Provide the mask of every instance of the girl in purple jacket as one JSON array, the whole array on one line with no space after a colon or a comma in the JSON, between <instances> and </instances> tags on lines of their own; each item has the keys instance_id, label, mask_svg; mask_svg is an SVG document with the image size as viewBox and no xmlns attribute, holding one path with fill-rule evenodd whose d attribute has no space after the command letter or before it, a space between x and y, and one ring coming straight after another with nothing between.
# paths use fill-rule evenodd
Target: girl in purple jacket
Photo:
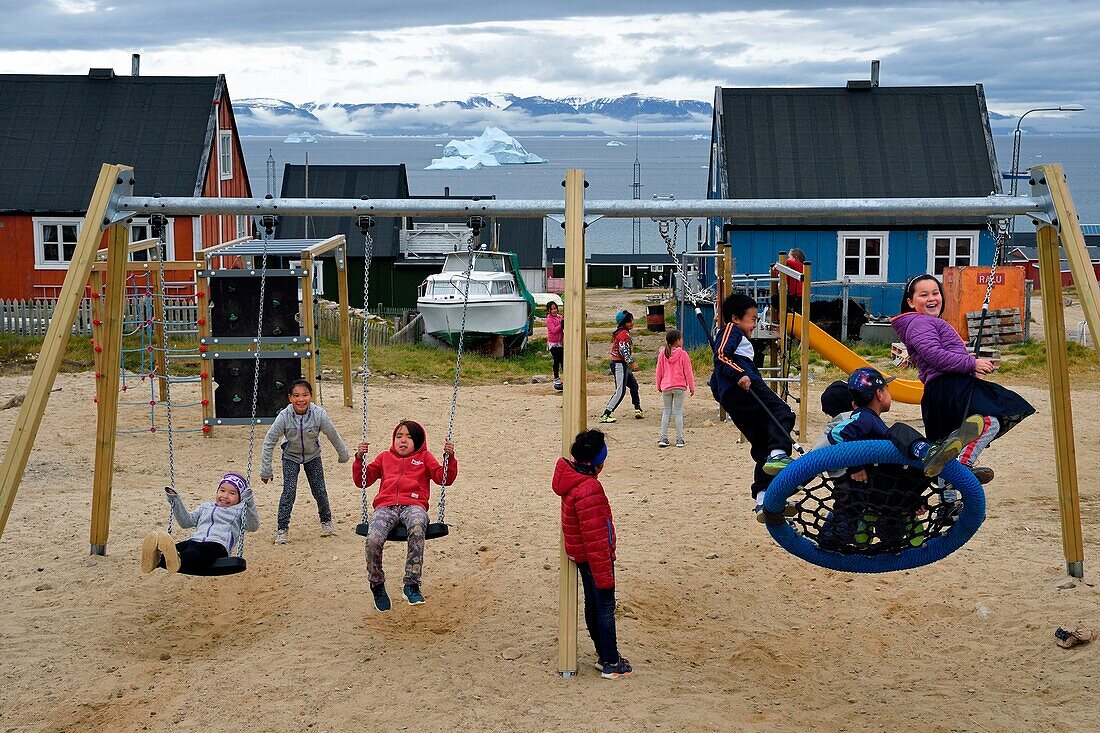
<instances>
[{"instance_id":1,"label":"girl in purple jacket","mask_svg":"<svg viewBox=\"0 0 1100 733\"><path fill-rule=\"evenodd\" d=\"M993 479L992 469L976 466L978 456L989 444L1035 411L1023 397L999 385L978 378L994 371L993 362L970 355L961 337L941 316L943 303L942 288L937 278L925 273L908 282L899 313L892 321L894 329L905 344L911 358L916 365L924 390L921 404L926 433L930 442L941 440L973 413L984 417L985 428L979 438L965 448L958 459L971 469L983 484Z\"/></svg>"}]
</instances>

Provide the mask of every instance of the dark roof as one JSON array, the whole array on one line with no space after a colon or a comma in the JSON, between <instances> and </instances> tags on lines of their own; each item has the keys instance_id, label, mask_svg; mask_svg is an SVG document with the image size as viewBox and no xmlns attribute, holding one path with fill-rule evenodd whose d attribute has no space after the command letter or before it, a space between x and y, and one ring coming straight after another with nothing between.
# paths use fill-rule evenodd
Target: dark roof
<instances>
[{"instance_id":1,"label":"dark roof","mask_svg":"<svg viewBox=\"0 0 1100 733\"><path fill-rule=\"evenodd\" d=\"M545 266L543 257L545 233L545 218L497 218L499 249L516 253L519 260L519 266L524 269L537 269Z\"/></svg>"},{"instance_id":2,"label":"dark roof","mask_svg":"<svg viewBox=\"0 0 1100 733\"><path fill-rule=\"evenodd\" d=\"M621 266L625 265L640 266L661 265L674 267L675 261L665 252L636 254L630 253L587 253L586 258L586 264L597 266ZM549 264L554 265L564 264L564 248L559 247L547 248L547 260Z\"/></svg>"},{"instance_id":3,"label":"dark roof","mask_svg":"<svg viewBox=\"0 0 1100 733\"><path fill-rule=\"evenodd\" d=\"M80 213L85 211L102 163L122 163L135 167L135 195L200 196L211 148L215 121L213 100L221 96L224 77L190 77L114 76L112 72L101 77L46 75L0 75L0 211L35 213Z\"/></svg>"},{"instance_id":4,"label":"dark roof","mask_svg":"<svg viewBox=\"0 0 1100 733\"><path fill-rule=\"evenodd\" d=\"M363 197L389 199L409 198L408 178L405 164L391 165L309 165L308 193L310 198L342 198L349 199ZM362 257L364 253L364 238L353 217L310 217L309 232L305 231L306 217L282 217L279 224L277 237L290 239L307 238L326 238L338 234L346 235L350 256ZM401 224L400 217L377 217L371 230L374 257L396 257L399 251L399 231ZM285 164L280 197L287 198L305 197L305 166Z\"/></svg>"},{"instance_id":5,"label":"dark roof","mask_svg":"<svg viewBox=\"0 0 1100 733\"><path fill-rule=\"evenodd\" d=\"M1008 261L1013 262L1029 261L1036 262L1038 259L1038 246L1026 246L1014 244L1009 247ZM1100 263L1100 246L1087 246L1086 250L1092 263ZM1065 260L1063 259L1063 269L1066 269ZM1018 258L1017 253L1024 259L1022 260Z\"/></svg>"},{"instance_id":6,"label":"dark roof","mask_svg":"<svg viewBox=\"0 0 1100 733\"><path fill-rule=\"evenodd\" d=\"M1015 248L1021 248L1031 250L1037 250L1037 240L1035 231L1013 232L1009 245L1010 249ZM1086 247L1092 255L1094 250L1100 253L1100 231L1091 234L1087 233L1097 227L1094 225L1083 225L1082 228Z\"/></svg>"},{"instance_id":7,"label":"dark roof","mask_svg":"<svg viewBox=\"0 0 1100 733\"><path fill-rule=\"evenodd\" d=\"M715 104L725 187L722 193L725 198L865 198L985 196L1001 189L982 85L950 87L879 87L857 90L842 88L717 88ZM853 220L823 219L799 222L803 225L849 225ZM970 223L955 219L929 222L937 225Z\"/></svg>"}]
</instances>

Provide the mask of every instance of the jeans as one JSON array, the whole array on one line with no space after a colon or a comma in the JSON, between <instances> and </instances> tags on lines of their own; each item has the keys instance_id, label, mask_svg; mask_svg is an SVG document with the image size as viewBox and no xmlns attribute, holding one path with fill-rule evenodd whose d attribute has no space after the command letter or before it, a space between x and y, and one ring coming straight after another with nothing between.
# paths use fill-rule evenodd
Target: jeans
<instances>
[{"instance_id":1,"label":"jeans","mask_svg":"<svg viewBox=\"0 0 1100 733\"><path fill-rule=\"evenodd\" d=\"M277 520L277 529L282 530L289 529L291 514L296 497L297 484L300 465L303 468L312 493L317 505L320 522L329 522L332 518L325 482L322 460L318 457L304 464L300 464L294 461L283 459L283 489L279 504Z\"/></svg>"},{"instance_id":2,"label":"jeans","mask_svg":"<svg viewBox=\"0 0 1100 733\"><path fill-rule=\"evenodd\" d=\"M674 413L678 440L683 440L684 436L683 421L683 408L685 403L687 391L683 389L670 389L662 392L663 406L660 433L661 440L668 440L668 427L670 414Z\"/></svg>"},{"instance_id":3,"label":"jeans","mask_svg":"<svg viewBox=\"0 0 1100 733\"><path fill-rule=\"evenodd\" d=\"M586 626L594 644L599 659L605 663L617 663L620 659L617 645L615 621L615 588L605 589L597 588L588 563L577 563L584 594L584 610Z\"/></svg>"}]
</instances>

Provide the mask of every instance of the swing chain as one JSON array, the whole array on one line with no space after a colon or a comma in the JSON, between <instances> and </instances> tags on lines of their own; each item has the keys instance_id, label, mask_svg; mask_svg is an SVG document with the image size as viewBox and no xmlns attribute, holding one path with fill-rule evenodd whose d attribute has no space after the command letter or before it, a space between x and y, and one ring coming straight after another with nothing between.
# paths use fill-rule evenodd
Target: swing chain
<instances>
[{"instance_id":1,"label":"swing chain","mask_svg":"<svg viewBox=\"0 0 1100 733\"><path fill-rule=\"evenodd\" d=\"M975 340L975 357L980 358L981 341L993 291L1003 243L1005 238L1008 223L1007 219L998 220L996 226L993 219L987 219L987 228L994 243L994 250L992 262L988 278L986 291L983 302L978 331Z\"/></svg>"},{"instance_id":2,"label":"swing chain","mask_svg":"<svg viewBox=\"0 0 1100 733\"><path fill-rule=\"evenodd\" d=\"M164 372L163 377L165 388L165 406L167 437L169 478L169 485L175 492L175 473L171 386L170 363L168 356L170 346L168 325L162 323L162 345L164 357ZM150 223L157 235L159 241L155 252L158 262L160 278L160 291L159 295L163 304L165 289L165 270L161 247L166 241L164 223L159 219L166 219L161 215L154 214L150 219ZM166 531L170 536L173 531L173 524L174 516L171 504L169 504Z\"/></svg>"},{"instance_id":3,"label":"swing chain","mask_svg":"<svg viewBox=\"0 0 1100 733\"><path fill-rule=\"evenodd\" d=\"M468 258L466 270L463 275L465 282L465 287L463 293L463 307L456 358L455 374L453 385L446 442L453 442L456 415L457 399L460 382L468 308L470 286L475 257L474 250L474 241L480 226L472 226L473 232L468 239ZM451 456L445 453L443 457L443 465L442 480L438 510L438 523L445 524L445 499L449 466Z\"/></svg>"},{"instance_id":4,"label":"swing chain","mask_svg":"<svg viewBox=\"0 0 1100 733\"><path fill-rule=\"evenodd\" d=\"M370 268L373 254L373 238L368 229L375 224L372 217L359 217L357 223L361 228L364 238L363 330L362 341L363 353L360 373L362 387L361 402L362 423L361 428L362 442L366 442L368 438L368 354L369 332L369 313L368 309ZM361 523L366 524L369 518L368 513L366 478L367 464L366 455L361 458ZM347 260L345 251L345 268Z\"/></svg>"},{"instance_id":5,"label":"swing chain","mask_svg":"<svg viewBox=\"0 0 1100 733\"><path fill-rule=\"evenodd\" d=\"M260 238L264 245L262 249L257 334L255 345L254 370L252 396L251 413L249 425L249 443L246 472L246 482L250 487L254 457L255 428L257 418L261 344L263 331L264 313L268 259L268 244L273 234L274 220L268 227L268 223L260 222L265 228L264 235ZM242 557L244 552L245 536L243 529L243 512L241 518L240 542L235 556Z\"/></svg>"}]
</instances>

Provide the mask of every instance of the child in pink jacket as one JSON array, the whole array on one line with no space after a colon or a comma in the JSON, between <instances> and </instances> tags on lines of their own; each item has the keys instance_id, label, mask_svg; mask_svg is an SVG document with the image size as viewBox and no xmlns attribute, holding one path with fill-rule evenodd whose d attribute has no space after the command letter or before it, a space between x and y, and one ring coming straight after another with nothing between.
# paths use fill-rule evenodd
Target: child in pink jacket
<instances>
[{"instance_id":1,"label":"child in pink jacket","mask_svg":"<svg viewBox=\"0 0 1100 733\"><path fill-rule=\"evenodd\" d=\"M683 347L682 334L676 330L669 330L666 334L666 346L659 350L656 369L656 387L663 397L663 410L658 447L669 447L668 426L670 414L675 414L677 434L676 447L685 447L683 424L683 408L687 392L694 396L696 386L690 357Z\"/></svg>"}]
</instances>

